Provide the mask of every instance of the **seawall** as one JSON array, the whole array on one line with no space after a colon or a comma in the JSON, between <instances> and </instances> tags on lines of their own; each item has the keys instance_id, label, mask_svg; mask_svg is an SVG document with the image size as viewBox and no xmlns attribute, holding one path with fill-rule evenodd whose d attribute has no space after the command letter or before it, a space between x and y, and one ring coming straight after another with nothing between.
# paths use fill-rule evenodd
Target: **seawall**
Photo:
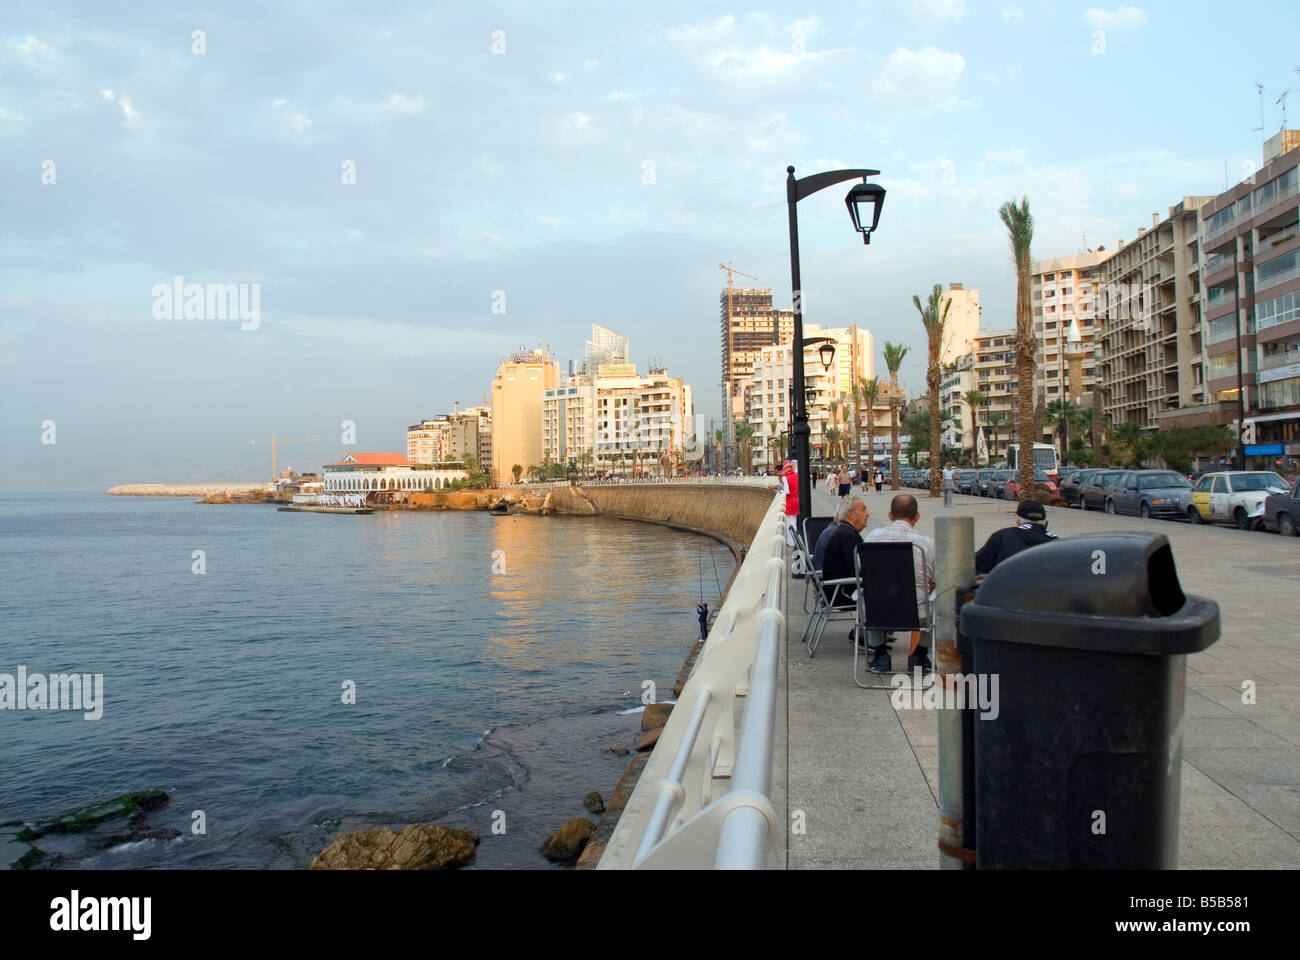
<instances>
[{"instance_id":1,"label":"seawall","mask_svg":"<svg viewBox=\"0 0 1300 960\"><path fill-rule=\"evenodd\" d=\"M604 515L653 522L714 537L728 546L739 561L753 540L775 495L763 484L684 484L623 484L608 486L557 487L551 494L550 511L563 515Z\"/></svg>"},{"instance_id":2,"label":"seawall","mask_svg":"<svg viewBox=\"0 0 1300 960\"><path fill-rule=\"evenodd\" d=\"M127 496L152 496L185 497L218 496L235 497L265 492L268 482L230 482L223 483L166 484L158 483L119 484L106 491L106 495Z\"/></svg>"}]
</instances>

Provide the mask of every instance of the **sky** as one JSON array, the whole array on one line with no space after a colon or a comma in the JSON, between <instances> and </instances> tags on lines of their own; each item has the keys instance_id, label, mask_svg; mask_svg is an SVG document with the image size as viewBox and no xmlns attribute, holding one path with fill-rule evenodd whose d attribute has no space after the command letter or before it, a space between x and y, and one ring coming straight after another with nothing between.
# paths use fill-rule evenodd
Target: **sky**
<instances>
[{"instance_id":1,"label":"sky","mask_svg":"<svg viewBox=\"0 0 1300 960\"><path fill-rule=\"evenodd\" d=\"M502 355L547 345L564 361L581 356L593 322L627 335L638 367L657 359L694 387L697 414L720 415L719 262L730 262L791 303L785 173L874 167L888 194L870 247L853 233L838 186L798 204L806 323L870 328L879 358L886 340L910 345L902 380L923 392L924 331L911 298L955 281L980 291L985 330L1013 325L1015 279L998 205L1027 196L1035 221L1034 258L1062 256L1132 238L1186 195L1216 194L1260 165L1262 139L1281 128L1280 91L1296 87L1291 127L1300 126L1300 9L1293 3L1090 5L931 0L734 6L696 2L501 3L143 2L4 4L0 26L0 490L100 490L118 482L247 480L269 477L270 435L283 437L279 465L312 470L350 450L404 452L406 425L484 399ZM168 302L177 276L207 293L243 284L249 320ZM344 421L355 424L356 445L343 446Z\"/></svg>"}]
</instances>

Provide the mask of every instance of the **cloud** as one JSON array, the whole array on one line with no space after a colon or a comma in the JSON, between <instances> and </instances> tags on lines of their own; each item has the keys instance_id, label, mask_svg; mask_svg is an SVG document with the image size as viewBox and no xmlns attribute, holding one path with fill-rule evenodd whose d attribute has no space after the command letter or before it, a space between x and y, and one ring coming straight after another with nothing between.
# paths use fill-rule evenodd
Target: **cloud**
<instances>
[{"instance_id":1,"label":"cloud","mask_svg":"<svg viewBox=\"0 0 1300 960\"><path fill-rule=\"evenodd\" d=\"M634 99L636 95L626 92L616 91L604 97L605 102L616 102Z\"/></svg>"},{"instance_id":2,"label":"cloud","mask_svg":"<svg viewBox=\"0 0 1300 960\"><path fill-rule=\"evenodd\" d=\"M1121 6L1112 11L1092 7L1084 12L1084 18L1088 25L1094 28L1117 33L1135 33L1148 22L1148 15L1142 8L1133 6Z\"/></svg>"},{"instance_id":3,"label":"cloud","mask_svg":"<svg viewBox=\"0 0 1300 960\"><path fill-rule=\"evenodd\" d=\"M1029 165L1027 149L1020 147L1010 147L1005 149L995 150L985 150L984 159L986 163L1020 167L1025 167Z\"/></svg>"},{"instance_id":4,"label":"cloud","mask_svg":"<svg viewBox=\"0 0 1300 960\"><path fill-rule=\"evenodd\" d=\"M1014 8L1003 9L1001 16L1002 22L1007 25L1022 22L1024 18L1024 14L1023 10Z\"/></svg>"},{"instance_id":5,"label":"cloud","mask_svg":"<svg viewBox=\"0 0 1300 960\"><path fill-rule=\"evenodd\" d=\"M876 96L912 105L923 111L948 108L961 104L955 95L955 89L967 63L960 54L947 52L931 46L914 51L904 47L897 47L881 66L874 84Z\"/></svg>"},{"instance_id":6,"label":"cloud","mask_svg":"<svg viewBox=\"0 0 1300 960\"><path fill-rule=\"evenodd\" d=\"M558 218L537 215L535 218L541 224L552 227L561 225L564 221Z\"/></svg>"},{"instance_id":7,"label":"cloud","mask_svg":"<svg viewBox=\"0 0 1300 960\"><path fill-rule=\"evenodd\" d=\"M312 119L300 114L295 114L291 121L291 127L294 132L301 135L306 133L313 123Z\"/></svg>"},{"instance_id":8,"label":"cloud","mask_svg":"<svg viewBox=\"0 0 1300 960\"><path fill-rule=\"evenodd\" d=\"M377 105L376 109L380 114L397 115L413 115L423 112L426 107L426 103L423 96L408 97L399 93L394 93L386 100Z\"/></svg>"},{"instance_id":9,"label":"cloud","mask_svg":"<svg viewBox=\"0 0 1300 960\"><path fill-rule=\"evenodd\" d=\"M135 125L135 122L139 120L139 116L138 112L134 110L129 99L117 96L112 89L101 89L100 93L106 99L117 104L121 110L124 118L123 125L129 127Z\"/></svg>"}]
</instances>

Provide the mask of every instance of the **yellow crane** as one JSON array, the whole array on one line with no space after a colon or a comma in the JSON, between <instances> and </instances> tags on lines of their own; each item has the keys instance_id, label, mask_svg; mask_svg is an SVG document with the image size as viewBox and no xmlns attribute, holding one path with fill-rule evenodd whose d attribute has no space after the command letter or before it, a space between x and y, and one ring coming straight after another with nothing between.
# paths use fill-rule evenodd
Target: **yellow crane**
<instances>
[{"instance_id":1,"label":"yellow crane","mask_svg":"<svg viewBox=\"0 0 1300 960\"><path fill-rule=\"evenodd\" d=\"M270 440L258 440L250 441L250 444L264 444L269 443L272 447L272 463L273 467L272 478L273 483L278 480L277 462L277 447L280 442L286 443L309 442L325 442L324 438L301 438L287 439L279 442L277 434L274 434Z\"/></svg>"}]
</instances>

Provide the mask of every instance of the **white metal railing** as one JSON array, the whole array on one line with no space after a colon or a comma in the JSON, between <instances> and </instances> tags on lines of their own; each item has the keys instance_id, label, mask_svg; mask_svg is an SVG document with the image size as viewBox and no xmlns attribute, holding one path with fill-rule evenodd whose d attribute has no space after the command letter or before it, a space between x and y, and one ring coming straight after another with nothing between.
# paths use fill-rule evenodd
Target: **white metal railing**
<instances>
[{"instance_id":1,"label":"white metal railing","mask_svg":"<svg viewBox=\"0 0 1300 960\"><path fill-rule=\"evenodd\" d=\"M784 637L785 542L782 500L775 496L735 577L694 668L660 736L639 783L600 862L601 869L763 869L785 837L784 821L774 810L771 792L779 659ZM735 735L736 700L745 698L741 730ZM729 790L714 797L715 781L730 778Z\"/></svg>"},{"instance_id":2,"label":"white metal railing","mask_svg":"<svg viewBox=\"0 0 1300 960\"><path fill-rule=\"evenodd\" d=\"M653 477L630 479L580 480L579 484L584 487L601 486L696 484L706 483L757 486L765 486L777 481L776 477L735 476L707 477L684 476L667 478Z\"/></svg>"}]
</instances>

